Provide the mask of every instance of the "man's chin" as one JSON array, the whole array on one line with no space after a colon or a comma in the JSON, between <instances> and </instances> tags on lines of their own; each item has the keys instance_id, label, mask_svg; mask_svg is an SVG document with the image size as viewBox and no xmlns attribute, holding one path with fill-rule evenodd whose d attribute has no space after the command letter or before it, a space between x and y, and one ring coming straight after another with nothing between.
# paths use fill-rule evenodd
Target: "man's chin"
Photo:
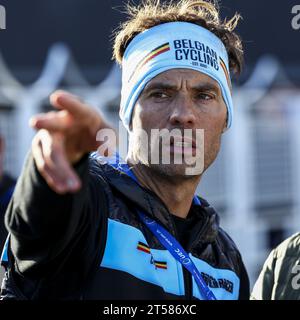
<instances>
[{"instance_id":1,"label":"man's chin","mask_svg":"<svg viewBox=\"0 0 300 320\"><path fill-rule=\"evenodd\" d=\"M189 178L201 175L201 172L196 170L191 166L189 166L185 164L150 164L149 167L156 172L162 175L172 177L185 178Z\"/></svg>"}]
</instances>

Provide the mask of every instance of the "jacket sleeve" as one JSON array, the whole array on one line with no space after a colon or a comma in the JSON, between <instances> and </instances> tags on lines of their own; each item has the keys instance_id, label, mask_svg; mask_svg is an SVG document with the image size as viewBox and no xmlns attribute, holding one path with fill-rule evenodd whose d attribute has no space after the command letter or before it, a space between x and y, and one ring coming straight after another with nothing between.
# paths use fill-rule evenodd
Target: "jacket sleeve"
<instances>
[{"instance_id":1,"label":"jacket sleeve","mask_svg":"<svg viewBox=\"0 0 300 320\"><path fill-rule=\"evenodd\" d=\"M250 296L250 286L248 274L244 264L241 257L240 262L240 285L239 296L239 300L249 300Z\"/></svg>"},{"instance_id":2,"label":"jacket sleeve","mask_svg":"<svg viewBox=\"0 0 300 320\"><path fill-rule=\"evenodd\" d=\"M272 298L272 294L274 283L274 270L276 262L275 255L276 251L274 249L270 254L265 262L262 270L254 286L253 290L251 294L251 300L271 300Z\"/></svg>"},{"instance_id":3,"label":"jacket sleeve","mask_svg":"<svg viewBox=\"0 0 300 320\"><path fill-rule=\"evenodd\" d=\"M51 190L37 170L33 157L30 153L26 161L21 175L18 180L15 191L6 213L5 220L6 226L10 234L10 248L17 266L18 272L24 275L38 277L43 274L43 270L49 270L48 266L56 260L63 260L63 257L67 256L70 246L80 238L80 233L89 222L91 218L91 209L88 203L89 184L88 163L88 155L84 156L75 167L76 172L80 177L82 181L82 187L77 193L73 194L60 195Z\"/></svg>"}]
</instances>

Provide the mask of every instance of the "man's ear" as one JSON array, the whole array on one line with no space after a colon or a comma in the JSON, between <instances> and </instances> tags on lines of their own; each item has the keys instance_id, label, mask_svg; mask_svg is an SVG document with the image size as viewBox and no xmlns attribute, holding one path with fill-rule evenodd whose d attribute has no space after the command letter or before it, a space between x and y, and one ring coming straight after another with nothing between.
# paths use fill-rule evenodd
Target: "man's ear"
<instances>
[{"instance_id":1,"label":"man's ear","mask_svg":"<svg viewBox=\"0 0 300 320\"><path fill-rule=\"evenodd\" d=\"M228 128L227 129L228 121L228 115L227 117L223 127L222 134L226 132Z\"/></svg>"}]
</instances>

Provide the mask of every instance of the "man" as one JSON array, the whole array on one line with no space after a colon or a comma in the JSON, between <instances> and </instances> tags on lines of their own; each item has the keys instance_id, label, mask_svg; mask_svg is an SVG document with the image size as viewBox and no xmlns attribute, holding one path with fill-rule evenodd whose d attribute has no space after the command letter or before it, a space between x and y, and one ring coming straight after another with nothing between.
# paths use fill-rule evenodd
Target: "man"
<instances>
[{"instance_id":1,"label":"man","mask_svg":"<svg viewBox=\"0 0 300 320\"><path fill-rule=\"evenodd\" d=\"M4 139L0 134L0 248L3 248L5 241L7 237L7 231L4 224L4 216L11 197L12 196L15 184L15 180L9 175L4 172L4 161L5 143ZM0 282L2 281L3 273L3 268L1 268L0 271Z\"/></svg>"},{"instance_id":2,"label":"man","mask_svg":"<svg viewBox=\"0 0 300 320\"><path fill-rule=\"evenodd\" d=\"M219 226L219 217L205 200L194 196L202 173L188 161L176 162L182 158L201 160L201 142L197 141L197 130L204 129L204 171L214 161L219 150L222 133L231 125L232 117L231 85L228 70L241 71L242 49L240 39L233 31L238 18L223 23L216 8L208 2L187 0L169 4L154 0L146 2L137 7L129 7L130 18L121 28L115 39L114 56L122 65L123 72L120 116L129 133L129 148L126 163L105 163L97 156L88 159L88 153L104 145L96 141L97 133L109 128L103 117L72 95L59 91L50 96L50 102L60 111L36 116L31 121L31 125L39 131L33 141L32 148L6 216L6 223L11 235L4 263L10 271L2 289L2 299L208 299L249 299L249 280L239 252L232 240ZM145 136L150 137L155 129L171 131L177 129L176 135L171 137L168 146L160 136L146 146ZM165 163L160 155L155 163L151 163L152 145L157 145L170 155L170 163ZM179 135L189 129L192 137Z\"/></svg>"},{"instance_id":3,"label":"man","mask_svg":"<svg viewBox=\"0 0 300 320\"><path fill-rule=\"evenodd\" d=\"M284 241L271 252L265 263L251 294L251 299L256 300L300 300L300 233L296 233Z\"/></svg>"}]
</instances>

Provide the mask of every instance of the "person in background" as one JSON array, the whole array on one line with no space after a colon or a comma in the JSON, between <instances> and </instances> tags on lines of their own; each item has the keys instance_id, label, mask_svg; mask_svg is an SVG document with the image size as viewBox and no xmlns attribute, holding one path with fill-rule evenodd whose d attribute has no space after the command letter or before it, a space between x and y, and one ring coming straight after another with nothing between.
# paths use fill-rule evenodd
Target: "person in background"
<instances>
[{"instance_id":1,"label":"person in background","mask_svg":"<svg viewBox=\"0 0 300 320\"><path fill-rule=\"evenodd\" d=\"M270 253L256 282L251 295L251 300L300 300L300 233L296 233L284 241Z\"/></svg>"},{"instance_id":2,"label":"person in background","mask_svg":"<svg viewBox=\"0 0 300 320\"><path fill-rule=\"evenodd\" d=\"M8 174L4 172L4 162L5 142L3 136L2 137L0 133L0 255L5 242L5 241L7 237L7 231L4 224L4 218L6 210L14 190L15 184L15 179L13 178ZM3 269L0 269L0 281L2 280L3 274Z\"/></svg>"}]
</instances>

